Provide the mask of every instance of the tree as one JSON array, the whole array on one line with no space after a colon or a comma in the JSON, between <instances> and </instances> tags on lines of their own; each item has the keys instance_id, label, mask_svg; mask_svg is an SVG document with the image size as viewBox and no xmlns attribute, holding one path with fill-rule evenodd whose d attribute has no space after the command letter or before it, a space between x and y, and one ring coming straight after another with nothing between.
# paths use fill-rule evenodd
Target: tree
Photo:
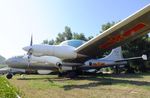
<instances>
[{"instance_id":1,"label":"tree","mask_svg":"<svg viewBox=\"0 0 150 98\"><path fill-rule=\"evenodd\" d=\"M53 39L49 41L48 44L50 45L54 45L55 43L55 41Z\"/></svg>"},{"instance_id":2,"label":"tree","mask_svg":"<svg viewBox=\"0 0 150 98\"><path fill-rule=\"evenodd\" d=\"M101 33L106 30L113 26L113 25L117 23L115 22L109 22L107 23L102 25L101 28L100 33Z\"/></svg>"},{"instance_id":3,"label":"tree","mask_svg":"<svg viewBox=\"0 0 150 98\"><path fill-rule=\"evenodd\" d=\"M92 38L94 37L92 36L91 36L87 38L85 37L84 33L72 33L71 28L67 26L65 26L65 28L64 32L60 33L59 32L56 38L56 40L51 39L53 40L45 40L44 39L43 44L50 44L48 45L58 44L66 40L76 39L81 40L87 41L91 39Z\"/></svg>"},{"instance_id":4,"label":"tree","mask_svg":"<svg viewBox=\"0 0 150 98\"><path fill-rule=\"evenodd\" d=\"M93 36L90 36L86 39L89 40L93 38Z\"/></svg>"},{"instance_id":5,"label":"tree","mask_svg":"<svg viewBox=\"0 0 150 98\"><path fill-rule=\"evenodd\" d=\"M66 40L71 40L72 39L72 35L71 28L67 26L65 26L65 32L63 32L65 39Z\"/></svg>"},{"instance_id":6,"label":"tree","mask_svg":"<svg viewBox=\"0 0 150 98\"><path fill-rule=\"evenodd\" d=\"M44 40L43 40L42 44L49 44L49 43L48 39Z\"/></svg>"},{"instance_id":7,"label":"tree","mask_svg":"<svg viewBox=\"0 0 150 98\"><path fill-rule=\"evenodd\" d=\"M128 43L124 45L123 46L124 51L123 52L124 57L135 57L140 56L144 54L148 54L150 52L149 48L150 50L150 41L147 39L150 39L146 36L148 35L146 35L142 37L130 42L131 43ZM145 72L147 70L146 65L147 64L146 61L140 60L133 60L135 61L130 61L130 67L131 67L135 68L132 70L137 70L143 72Z\"/></svg>"},{"instance_id":8,"label":"tree","mask_svg":"<svg viewBox=\"0 0 150 98\"><path fill-rule=\"evenodd\" d=\"M58 33L58 34L55 41L57 45L58 44L62 42L65 41L65 35L61 33Z\"/></svg>"},{"instance_id":9,"label":"tree","mask_svg":"<svg viewBox=\"0 0 150 98\"><path fill-rule=\"evenodd\" d=\"M55 40L56 44L58 44L66 40L71 40L72 39L72 35L71 28L67 26L65 26L65 31L61 33L58 33L58 36L56 38L56 42Z\"/></svg>"},{"instance_id":10,"label":"tree","mask_svg":"<svg viewBox=\"0 0 150 98\"><path fill-rule=\"evenodd\" d=\"M73 37L71 38L76 39L87 41L87 39L83 33L78 34L80 33L73 33Z\"/></svg>"},{"instance_id":11,"label":"tree","mask_svg":"<svg viewBox=\"0 0 150 98\"><path fill-rule=\"evenodd\" d=\"M55 42L52 38L52 40L45 39L47 40L43 40L42 44L46 44L53 45L55 44Z\"/></svg>"}]
</instances>

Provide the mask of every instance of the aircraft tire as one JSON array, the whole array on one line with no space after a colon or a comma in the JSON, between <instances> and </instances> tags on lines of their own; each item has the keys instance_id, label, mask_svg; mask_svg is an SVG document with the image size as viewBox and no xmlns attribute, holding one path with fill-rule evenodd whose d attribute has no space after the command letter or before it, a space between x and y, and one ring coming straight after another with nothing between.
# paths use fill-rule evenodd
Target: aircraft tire
<instances>
[{"instance_id":1,"label":"aircraft tire","mask_svg":"<svg viewBox=\"0 0 150 98\"><path fill-rule=\"evenodd\" d=\"M13 74L10 73L6 75L7 80L8 79L12 79L13 75Z\"/></svg>"}]
</instances>

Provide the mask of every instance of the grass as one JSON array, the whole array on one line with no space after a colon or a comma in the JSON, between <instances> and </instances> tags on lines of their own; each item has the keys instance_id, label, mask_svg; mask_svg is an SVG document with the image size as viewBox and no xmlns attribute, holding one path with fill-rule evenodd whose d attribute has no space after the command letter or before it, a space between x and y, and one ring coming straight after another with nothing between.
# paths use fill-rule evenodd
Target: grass
<instances>
[{"instance_id":1,"label":"grass","mask_svg":"<svg viewBox=\"0 0 150 98\"><path fill-rule=\"evenodd\" d=\"M20 94L19 90L11 85L8 81L8 80L3 77L0 77L0 98L18 98L16 97L20 95L17 94Z\"/></svg>"},{"instance_id":2,"label":"grass","mask_svg":"<svg viewBox=\"0 0 150 98\"><path fill-rule=\"evenodd\" d=\"M51 82L48 83L46 82L43 83L42 81L30 81L28 84L31 88L42 89L57 88L62 88L63 87L63 83Z\"/></svg>"},{"instance_id":3,"label":"grass","mask_svg":"<svg viewBox=\"0 0 150 98\"><path fill-rule=\"evenodd\" d=\"M150 92L149 94L150 88L150 75L149 73L147 74L139 74L115 75L106 75L102 77L103 76L89 76L79 77L78 79L72 80L65 78L57 78L57 76L53 75L26 75L25 78L20 78L20 76L19 75L15 76L12 80L9 80L10 83L20 89L24 94L24 96L22 97L29 98L63 98L61 97L68 98L150 98Z\"/></svg>"}]
</instances>

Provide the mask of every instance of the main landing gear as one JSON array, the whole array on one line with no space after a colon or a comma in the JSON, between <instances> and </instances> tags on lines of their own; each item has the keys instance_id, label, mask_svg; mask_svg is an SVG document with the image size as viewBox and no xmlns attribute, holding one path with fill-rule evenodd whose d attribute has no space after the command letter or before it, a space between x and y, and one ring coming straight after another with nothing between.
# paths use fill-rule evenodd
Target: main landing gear
<instances>
[{"instance_id":1,"label":"main landing gear","mask_svg":"<svg viewBox=\"0 0 150 98\"><path fill-rule=\"evenodd\" d=\"M63 71L62 66L62 64L60 63L56 63L56 64L58 67L58 72L59 70L58 77L64 77L73 79L74 78L78 77L79 74L76 67L72 67L72 70L68 71Z\"/></svg>"}]
</instances>

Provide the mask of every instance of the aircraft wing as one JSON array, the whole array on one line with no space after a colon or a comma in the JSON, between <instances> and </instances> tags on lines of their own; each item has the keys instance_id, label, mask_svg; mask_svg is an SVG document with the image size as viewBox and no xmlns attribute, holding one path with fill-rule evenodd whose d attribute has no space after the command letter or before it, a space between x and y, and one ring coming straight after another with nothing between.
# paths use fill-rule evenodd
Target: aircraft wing
<instances>
[{"instance_id":1,"label":"aircraft wing","mask_svg":"<svg viewBox=\"0 0 150 98\"><path fill-rule=\"evenodd\" d=\"M87 42L74 50L79 54L84 55L90 57L95 57L102 52L115 48L124 44L128 42L137 38L138 37L140 37L145 34L149 32L150 32L150 4L145 7L141 9L135 13L123 20L118 23L102 33L101 33L97 36Z\"/></svg>"}]
</instances>

